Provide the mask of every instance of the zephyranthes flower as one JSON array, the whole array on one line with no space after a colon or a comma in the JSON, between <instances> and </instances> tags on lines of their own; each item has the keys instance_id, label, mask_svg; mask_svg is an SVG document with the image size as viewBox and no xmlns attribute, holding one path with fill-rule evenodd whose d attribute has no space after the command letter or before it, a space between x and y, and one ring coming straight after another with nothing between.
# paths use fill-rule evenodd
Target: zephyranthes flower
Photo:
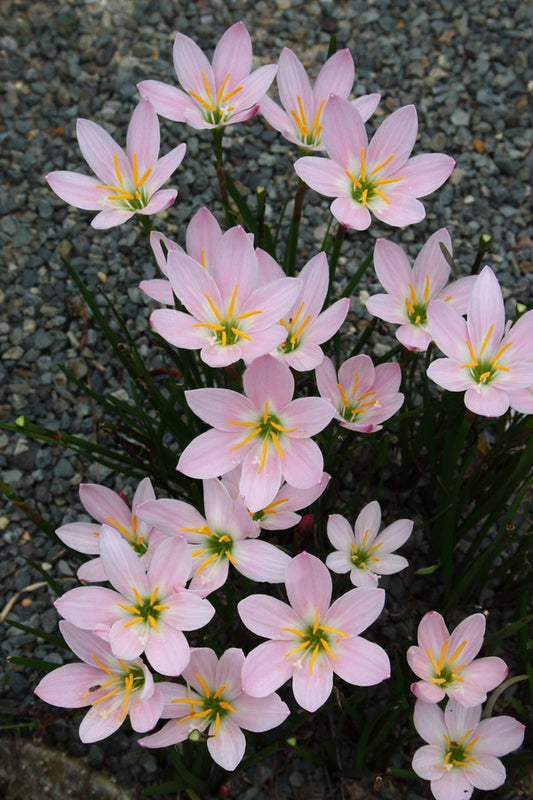
<instances>
[{"instance_id":1,"label":"zephyranthes flower","mask_svg":"<svg viewBox=\"0 0 533 800\"><path fill-rule=\"evenodd\" d=\"M504 784L507 772L498 757L506 755L519 747L523 742L525 727L515 719L505 716L480 720L482 708L480 704L466 709L451 699L443 712L438 706L417 701L414 713L414 724L418 733L428 744L418 749L414 755L412 765L416 773L425 780L431 781L431 791L436 800L469 800L475 788L485 791L493 790Z\"/></svg>"},{"instance_id":2,"label":"zephyranthes flower","mask_svg":"<svg viewBox=\"0 0 533 800\"><path fill-rule=\"evenodd\" d=\"M381 221L394 226L404 226L421 221L425 216L425 208L418 199L438 189L452 172L456 161L444 154L423 154L409 158L415 142L418 126L416 109L413 105L401 107L382 123L369 145L363 121L358 111L347 100L334 96L328 100L323 113L323 138L328 158L306 156L298 160L294 166L298 176L312 188L323 195L336 198L331 205L331 212L343 226L359 230L367 229L371 222L371 212Z\"/></svg>"},{"instance_id":3,"label":"zephyranthes flower","mask_svg":"<svg viewBox=\"0 0 533 800\"><path fill-rule=\"evenodd\" d=\"M136 107L128 127L126 153L122 150L112 137L96 123L83 119L77 120L77 137L84 158L98 177L94 178L70 171L57 171L47 174L46 179L55 193L69 204L82 209L101 211L91 222L94 228L105 229L121 224L136 214L147 215L157 213L169 207L176 198L177 190L160 190L162 186L177 168L185 155L186 145L182 143L159 160L160 135L159 124L155 110L148 100L143 100Z\"/></svg>"},{"instance_id":4,"label":"zephyranthes flower","mask_svg":"<svg viewBox=\"0 0 533 800\"><path fill-rule=\"evenodd\" d=\"M390 664L386 653L381 647L359 636L380 614L384 604L385 592L379 588L352 589L330 605L332 589L331 576L325 565L316 557L304 552L294 558L287 569L286 588L290 605L268 595L250 595L238 604L238 612L244 624L255 633L271 640L256 647L247 657L242 676L242 684L244 692L261 698L271 693L292 677L292 687L296 701L308 711L314 711L324 703L331 693L334 672L349 683L361 686L375 685L390 676Z\"/></svg>"},{"instance_id":5,"label":"zephyranthes flower","mask_svg":"<svg viewBox=\"0 0 533 800\"><path fill-rule=\"evenodd\" d=\"M66 620L59 622L60 631L69 647L83 662L64 665L46 675L35 688L35 694L44 701L63 708L77 708L91 706L80 725L79 734L82 742L89 743L102 740L117 730L128 714L134 731L146 732L154 727L163 709L163 696L154 683L152 676L141 659L125 660L117 658L111 651L109 644L92 633L78 628Z\"/></svg>"},{"instance_id":6,"label":"zephyranthes flower","mask_svg":"<svg viewBox=\"0 0 533 800\"><path fill-rule=\"evenodd\" d=\"M178 33L175 39L173 51L174 64L178 79L184 91L159 81L147 80L138 84L139 93L150 100L160 115L174 121L185 122L197 129L218 127L248 119L256 114L259 108L258 103L267 91L276 73L276 65L265 65L251 73L252 61L252 44L244 23L240 20L225 32L216 46L211 65L203 52L194 41L184 34Z\"/></svg>"},{"instance_id":7,"label":"zephyranthes flower","mask_svg":"<svg viewBox=\"0 0 533 800\"><path fill-rule=\"evenodd\" d=\"M506 677L508 668L501 658L493 657L475 658L482 646L486 624L485 615L478 613L470 616L461 622L450 635L442 616L434 611L430 611L422 619L418 628L418 646L411 646L407 652L407 660L412 670L421 680L411 685L411 689L416 697L428 703L439 703L446 695L464 707L472 707L485 701L488 692L500 684Z\"/></svg>"},{"instance_id":8,"label":"zephyranthes flower","mask_svg":"<svg viewBox=\"0 0 533 800\"><path fill-rule=\"evenodd\" d=\"M245 753L246 741L241 729L260 732L279 726L289 714L288 706L275 693L259 698L249 696L243 691L241 677L244 660L243 650L235 648L227 649L218 660L213 650L206 648L198 648L191 651L191 659L182 676L188 685L163 682L157 685L166 700L161 717L172 719L160 731L140 740L141 746L151 748L164 747L184 741L192 731L207 732L207 747L213 760L227 770L234 770Z\"/></svg>"}]
</instances>

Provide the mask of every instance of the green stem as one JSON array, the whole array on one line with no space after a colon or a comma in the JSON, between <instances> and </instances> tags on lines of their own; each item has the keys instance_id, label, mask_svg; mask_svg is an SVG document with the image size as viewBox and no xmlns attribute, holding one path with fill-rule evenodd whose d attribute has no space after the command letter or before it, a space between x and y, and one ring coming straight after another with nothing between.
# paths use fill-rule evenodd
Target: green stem
<instances>
[{"instance_id":1,"label":"green stem","mask_svg":"<svg viewBox=\"0 0 533 800\"><path fill-rule=\"evenodd\" d=\"M230 226L233 222L233 218L232 211L230 206L223 160L223 152L222 143L224 132L224 128L220 127L213 129L214 152L215 156L217 177L222 201L225 211L226 223Z\"/></svg>"},{"instance_id":2,"label":"green stem","mask_svg":"<svg viewBox=\"0 0 533 800\"><path fill-rule=\"evenodd\" d=\"M308 187L301 179L298 179L298 186L295 195L293 213L288 237L284 263L284 267L285 271L288 276L293 276L295 272L295 268L297 253L298 237L302 211L304 197Z\"/></svg>"},{"instance_id":3,"label":"green stem","mask_svg":"<svg viewBox=\"0 0 533 800\"><path fill-rule=\"evenodd\" d=\"M329 262L329 282L325 305L327 305L331 291L338 261L343 243L346 233L346 227L339 223L336 231L333 246L333 250Z\"/></svg>"}]
</instances>

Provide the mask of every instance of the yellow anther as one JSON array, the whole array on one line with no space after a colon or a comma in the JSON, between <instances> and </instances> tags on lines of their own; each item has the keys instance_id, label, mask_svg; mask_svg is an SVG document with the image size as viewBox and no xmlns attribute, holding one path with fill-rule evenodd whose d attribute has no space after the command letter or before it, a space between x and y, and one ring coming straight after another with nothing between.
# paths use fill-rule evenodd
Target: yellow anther
<instances>
[{"instance_id":1,"label":"yellow anther","mask_svg":"<svg viewBox=\"0 0 533 800\"><path fill-rule=\"evenodd\" d=\"M111 518L109 517L105 517L104 520L106 522L116 529L121 533L127 538L131 540L133 535L124 527Z\"/></svg>"},{"instance_id":2,"label":"yellow anther","mask_svg":"<svg viewBox=\"0 0 533 800\"><path fill-rule=\"evenodd\" d=\"M312 125L311 132L315 134L315 138L317 138L319 134L321 126L320 127L319 122L323 107L326 101L325 97L320 104L316 114Z\"/></svg>"},{"instance_id":3,"label":"yellow anther","mask_svg":"<svg viewBox=\"0 0 533 800\"><path fill-rule=\"evenodd\" d=\"M377 166L370 172L370 176L374 175L377 172L385 166L394 158L394 154L391 154L387 159Z\"/></svg>"},{"instance_id":4,"label":"yellow anther","mask_svg":"<svg viewBox=\"0 0 533 800\"><path fill-rule=\"evenodd\" d=\"M310 660L309 668L310 672L310 675L312 675L312 669L317 656L319 651L319 645L317 644Z\"/></svg>"},{"instance_id":5,"label":"yellow anther","mask_svg":"<svg viewBox=\"0 0 533 800\"><path fill-rule=\"evenodd\" d=\"M124 707L122 715L122 719L124 719L127 713L128 703L129 699L129 695L133 685L134 677L132 673L129 673L125 679L125 692Z\"/></svg>"},{"instance_id":6,"label":"yellow anther","mask_svg":"<svg viewBox=\"0 0 533 800\"><path fill-rule=\"evenodd\" d=\"M276 434L271 429L270 434L271 438L272 436L272 440L277 451L280 457L283 458L284 456L281 447L280 447L278 438Z\"/></svg>"},{"instance_id":7,"label":"yellow anther","mask_svg":"<svg viewBox=\"0 0 533 800\"><path fill-rule=\"evenodd\" d=\"M196 677L201 686L205 696L208 698L212 697L209 689L206 683L199 673L196 673Z\"/></svg>"},{"instance_id":8,"label":"yellow anther","mask_svg":"<svg viewBox=\"0 0 533 800\"><path fill-rule=\"evenodd\" d=\"M424 292L424 300L427 305L429 293L429 285L430 283L429 278L429 274L426 273L426 282Z\"/></svg>"},{"instance_id":9,"label":"yellow anther","mask_svg":"<svg viewBox=\"0 0 533 800\"><path fill-rule=\"evenodd\" d=\"M219 555L218 553L215 553L203 562L200 565L196 571L196 576L211 563L217 559Z\"/></svg>"},{"instance_id":10,"label":"yellow anther","mask_svg":"<svg viewBox=\"0 0 533 800\"><path fill-rule=\"evenodd\" d=\"M260 474L264 465L266 459L267 451L267 440L266 436L263 442L262 456L258 471L258 474Z\"/></svg>"},{"instance_id":11,"label":"yellow anther","mask_svg":"<svg viewBox=\"0 0 533 800\"><path fill-rule=\"evenodd\" d=\"M222 324L222 318L220 314L213 301L207 293L203 293L205 298L206 298L212 310L220 324Z\"/></svg>"},{"instance_id":12,"label":"yellow anther","mask_svg":"<svg viewBox=\"0 0 533 800\"><path fill-rule=\"evenodd\" d=\"M452 655L448 660L448 664L451 666L463 650L464 648L467 644L467 640L463 640L460 645L456 648Z\"/></svg>"},{"instance_id":13,"label":"yellow anther","mask_svg":"<svg viewBox=\"0 0 533 800\"><path fill-rule=\"evenodd\" d=\"M139 605L142 606L143 606L143 602L136 588L132 586L132 590Z\"/></svg>"},{"instance_id":14,"label":"yellow anther","mask_svg":"<svg viewBox=\"0 0 533 800\"><path fill-rule=\"evenodd\" d=\"M488 332L483 342L479 355L481 356L487 345L493 329L494 325L492 323L489 328Z\"/></svg>"},{"instance_id":15,"label":"yellow anther","mask_svg":"<svg viewBox=\"0 0 533 800\"><path fill-rule=\"evenodd\" d=\"M361 179L364 183L365 179L365 150L364 145L361 149L361 165L360 169ZM364 206L364 202L363 200L363 204Z\"/></svg>"}]
</instances>

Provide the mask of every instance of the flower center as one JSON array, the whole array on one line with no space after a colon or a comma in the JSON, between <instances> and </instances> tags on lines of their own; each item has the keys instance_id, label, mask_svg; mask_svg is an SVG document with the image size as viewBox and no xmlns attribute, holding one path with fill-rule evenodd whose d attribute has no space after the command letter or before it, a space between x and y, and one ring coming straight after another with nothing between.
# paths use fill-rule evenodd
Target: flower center
<instances>
[{"instance_id":1,"label":"flower center","mask_svg":"<svg viewBox=\"0 0 533 800\"><path fill-rule=\"evenodd\" d=\"M132 211L140 210L148 204L150 197L143 185L152 171L151 167L146 170L143 175L139 178L137 167L137 161L136 152L134 152L132 160L133 182L133 187L128 188L124 186L124 181L119 168L117 154L114 154L114 160L115 170L119 184L115 186L109 185L98 185L94 188L110 190L113 193L106 198L116 203L120 206Z\"/></svg>"},{"instance_id":2,"label":"flower center","mask_svg":"<svg viewBox=\"0 0 533 800\"><path fill-rule=\"evenodd\" d=\"M314 147L319 146L322 142L322 137L321 133L322 129L321 121L322 111L327 98L325 98L321 101L310 128L309 126L300 96L297 96L298 107L298 111L292 108L290 112L296 123L299 133L301 142L305 145Z\"/></svg>"},{"instance_id":3,"label":"flower center","mask_svg":"<svg viewBox=\"0 0 533 800\"><path fill-rule=\"evenodd\" d=\"M214 724L214 735L216 739L221 719L231 713L235 713L235 710L228 701L224 699L223 693L226 688L226 684L222 685L212 694L204 679L196 672L196 677L202 688L204 694L203 698L195 698L191 697L172 700L172 702L177 704L182 703L189 704L190 708L190 714L177 720L176 724L195 719L204 719L207 717L209 722Z\"/></svg>"},{"instance_id":4,"label":"flower center","mask_svg":"<svg viewBox=\"0 0 533 800\"><path fill-rule=\"evenodd\" d=\"M446 747L446 754L444 760L444 765L448 771L456 767L467 767L472 763L477 764L476 759L467 752L478 742L479 736L475 737L468 745L466 741L472 734L474 730L470 730L456 742L451 740L445 733L444 736Z\"/></svg>"},{"instance_id":5,"label":"flower center","mask_svg":"<svg viewBox=\"0 0 533 800\"><path fill-rule=\"evenodd\" d=\"M448 659L447 656L447 651L450 639L448 637L444 642L442 646L438 661L434 656L429 647L427 649L427 654L435 672L435 677L427 679L431 682L437 684L440 688L445 689L452 685L454 681L462 682L463 680L458 673L467 665L464 663L456 666L454 663L467 644L467 640L463 640Z\"/></svg>"},{"instance_id":6,"label":"flower center","mask_svg":"<svg viewBox=\"0 0 533 800\"><path fill-rule=\"evenodd\" d=\"M124 627L129 627L140 622L148 623L158 634L157 620L161 611L170 608L170 606L160 604L157 598L158 586L156 586L150 597L143 600L140 596L136 588L131 587L137 601L137 605L127 605L117 602L116 604L123 609L134 615L134 618L124 623Z\"/></svg>"},{"instance_id":7,"label":"flower center","mask_svg":"<svg viewBox=\"0 0 533 800\"><path fill-rule=\"evenodd\" d=\"M356 177L346 169L345 172L352 182L351 193L354 200L364 206L376 196L390 204L390 200L380 187L402 180L404 176L392 178L382 178L380 179L373 177L395 157L393 153L384 161L367 174L365 162L365 147L363 146L361 150L361 161L359 175L360 176Z\"/></svg>"},{"instance_id":8,"label":"flower center","mask_svg":"<svg viewBox=\"0 0 533 800\"><path fill-rule=\"evenodd\" d=\"M282 319L280 320L280 324L285 326L287 331L287 338L279 347L280 352L285 353L289 353L295 350L299 345L299 338L312 317L309 313L303 320L299 319L304 305L304 301L302 301L294 318L290 318L288 324Z\"/></svg>"},{"instance_id":9,"label":"flower center","mask_svg":"<svg viewBox=\"0 0 533 800\"><path fill-rule=\"evenodd\" d=\"M351 560L354 566L361 569L366 569L369 561L379 562L379 560L376 556L370 555L383 545L383 541L367 549L366 548L366 543L369 531L368 528L364 534L363 540L361 545L358 549L355 544L351 541L351 550L352 548Z\"/></svg>"},{"instance_id":10,"label":"flower center","mask_svg":"<svg viewBox=\"0 0 533 800\"><path fill-rule=\"evenodd\" d=\"M207 554L198 567L196 571L196 575L217 560L227 558L234 566L238 566L238 563L232 555L233 541L232 537L226 532L214 532L206 525L200 528L190 528L186 527L180 528L180 532L192 532L207 537L204 547L192 552L192 558L203 556Z\"/></svg>"},{"instance_id":11,"label":"flower center","mask_svg":"<svg viewBox=\"0 0 533 800\"><path fill-rule=\"evenodd\" d=\"M406 296L405 301L409 321L415 325L426 325L427 321L427 314L426 314L429 291L429 275L426 273L426 282L424 292L424 301L419 301L416 295L413 285L409 282L410 296Z\"/></svg>"},{"instance_id":12,"label":"flower center","mask_svg":"<svg viewBox=\"0 0 533 800\"><path fill-rule=\"evenodd\" d=\"M284 458L280 443L280 433L289 433L295 431L297 426L290 428L282 426L277 416L269 413L268 401L265 401L265 409L263 415L257 422L252 422L225 420L229 424L245 427L249 427L253 428L250 434L241 442L231 447L230 450L234 450L243 446L257 436L263 440L262 455L259 466L258 475L263 468L266 459L269 441L273 444L280 457Z\"/></svg>"},{"instance_id":13,"label":"flower center","mask_svg":"<svg viewBox=\"0 0 533 800\"><path fill-rule=\"evenodd\" d=\"M111 690L93 700L90 704L93 706L118 694L124 690L124 706L121 719L124 719L127 713L130 693L133 691L139 691L144 685L145 680L143 670L137 666L132 667L125 663L120 659L116 659L124 671L117 674L113 673L104 663L97 658L95 654L92 654L92 658L101 669L110 676L110 680L106 681L101 684L92 685L82 697L83 698L97 692L99 693L109 687L114 686Z\"/></svg>"},{"instance_id":14,"label":"flower center","mask_svg":"<svg viewBox=\"0 0 533 800\"><path fill-rule=\"evenodd\" d=\"M281 504L288 501L289 498L281 498L271 503L267 506L260 510L256 512L251 514L253 521L262 521L270 515L275 515L277 512L276 507Z\"/></svg>"},{"instance_id":15,"label":"flower center","mask_svg":"<svg viewBox=\"0 0 533 800\"><path fill-rule=\"evenodd\" d=\"M355 422L359 416L366 413L369 407L373 406L377 407L381 407L381 402L372 395L376 395L376 390L370 390L357 397L358 379L358 374L354 371L354 384L349 401L345 389L341 384L335 384L340 392L342 402L342 406L338 410L341 417L348 422ZM369 396L373 399L368 400Z\"/></svg>"},{"instance_id":16,"label":"flower center","mask_svg":"<svg viewBox=\"0 0 533 800\"><path fill-rule=\"evenodd\" d=\"M138 556L144 555L147 551L149 547L148 541L142 536L137 534L137 518L136 514L132 514L132 528L131 532L111 518L106 516L104 520L121 533L129 542L132 548Z\"/></svg>"},{"instance_id":17,"label":"flower center","mask_svg":"<svg viewBox=\"0 0 533 800\"><path fill-rule=\"evenodd\" d=\"M499 365L497 362L507 348L511 346L513 342L509 342L498 350L496 354L491 358L483 358L483 354L489 341L494 326L491 324L484 340L477 358L470 341L464 340L470 353L471 361L461 365L461 368L465 368L470 369L470 374L475 381L480 384L489 384L497 374L498 371L510 372L509 367Z\"/></svg>"},{"instance_id":18,"label":"flower center","mask_svg":"<svg viewBox=\"0 0 533 800\"><path fill-rule=\"evenodd\" d=\"M214 344L224 347L236 344L242 339L251 341L251 337L240 329L240 321L262 313L261 309L243 313L233 317L238 286L236 283L225 318L207 293L203 293L216 319L216 322L202 322L194 323L192 327L203 327L213 331Z\"/></svg>"},{"instance_id":19,"label":"flower center","mask_svg":"<svg viewBox=\"0 0 533 800\"><path fill-rule=\"evenodd\" d=\"M243 89L241 85L225 93L226 85L230 77L230 72L226 75L215 98L211 92L208 81L203 71L202 73L205 89L205 97L188 89L188 94L200 103L204 111L204 119L211 124L218 125L224 122L229 118L235 107L227 104L230 99Z\"/></svg>"},{"instance_id":20,"label":"flower center","mask_svg":"<svg viewBox=\"0 0 533 800\"><path fill-rule=\"evenodd\" d=\"M316 607L314 624L306 626L302 630L285 627L281 629L293 634L301 639L297 646L290 650L285 654L285 658L291 657L294 653L301 652L294 664L296 666L300 666L302 660L309 657L309 668L311 676L312 674L312 669L318 655L324 653L335 661L337 660L330 646L335 644L339 641L339 637L346 638L350 638L343 632L320 624L318 607Z\"/></svg>"}]
</instances>

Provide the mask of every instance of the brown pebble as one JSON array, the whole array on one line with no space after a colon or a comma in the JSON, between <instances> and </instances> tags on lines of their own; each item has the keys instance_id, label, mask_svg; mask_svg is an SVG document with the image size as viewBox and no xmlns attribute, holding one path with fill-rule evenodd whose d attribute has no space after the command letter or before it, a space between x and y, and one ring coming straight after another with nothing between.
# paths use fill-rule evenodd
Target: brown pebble
<instances>
[{"instance_id":1,"label":"brown pebble","mask_svg":"<svg viewBox=\"0 0 533 800\"><path fill-rule=\"evenodd\" d=\"M30 607L32 604L32 600L30 597L26 597L21 600L21 606L25 608Z\"/></svg>"},{"instance_id":2,"label":"brown pebble","mask_svg":"<svg viewBox=\"0 0 533 800\"><path fill-rule=\"evenodd\" d=\"M485 147L484 142L478 139L473 139L472 141L472 145L475 151L480 154L484 153L485 149Z\"/></svg>"}]
</instances>

